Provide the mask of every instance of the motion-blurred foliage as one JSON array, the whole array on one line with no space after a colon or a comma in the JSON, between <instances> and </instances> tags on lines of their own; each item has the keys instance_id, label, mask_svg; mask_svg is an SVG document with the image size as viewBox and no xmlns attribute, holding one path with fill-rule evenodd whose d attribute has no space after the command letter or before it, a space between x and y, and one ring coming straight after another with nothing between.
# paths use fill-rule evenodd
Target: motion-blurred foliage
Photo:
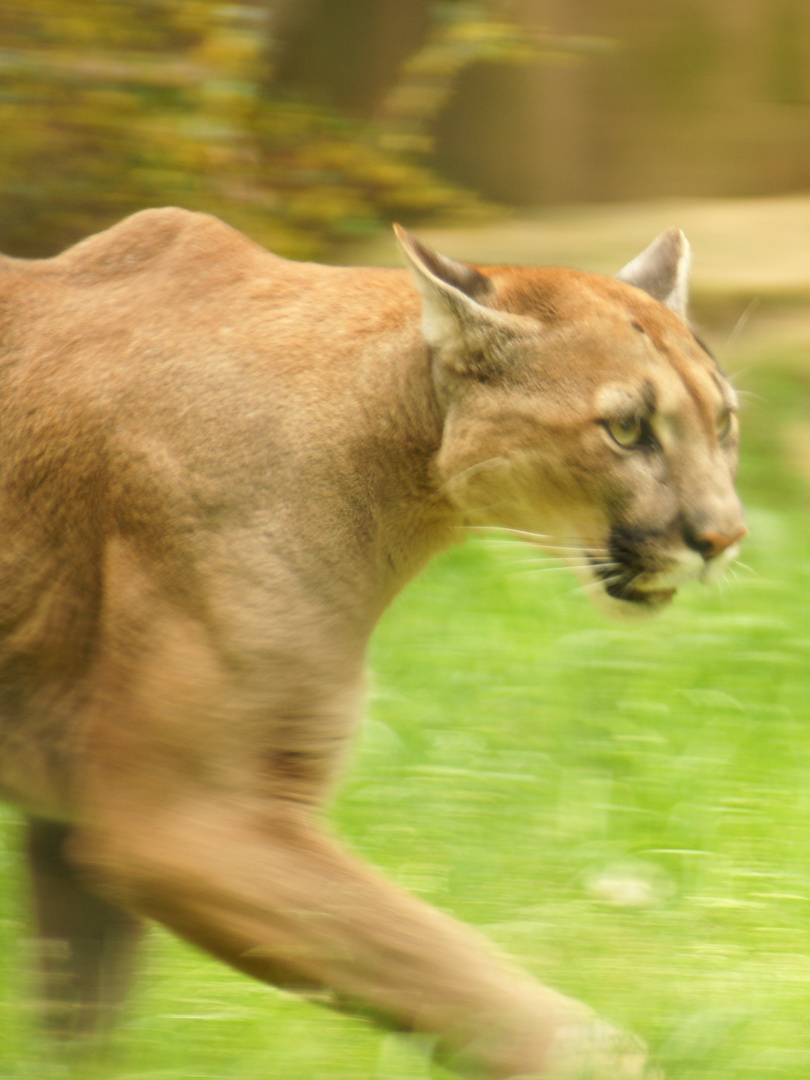
<instances>
[{"instance_id":1,"label":"motion-blurred foliage","mask_svg":"<svg viewBox=\"0 0 810 1080\"><path fill-rule=\"evenodd\" d=\"M433 4L427 40L392 80L391 91L370 120L285 95L273 83L272 3L224 4L210 0L13 0L0 7L0 123L4 137L0 166L0 251L29 256L49 254L133 211L150 205L177 204L218 214L275 250L302 258L323 253L342 238L368 230L384 220L481 213L482 205L472 194L442 181L423 164L428 122L446 98L455 76L466 64L484 59L521 60L532 53L527 38L500 18L496 2Z\"/></svg>"}]
</instances>

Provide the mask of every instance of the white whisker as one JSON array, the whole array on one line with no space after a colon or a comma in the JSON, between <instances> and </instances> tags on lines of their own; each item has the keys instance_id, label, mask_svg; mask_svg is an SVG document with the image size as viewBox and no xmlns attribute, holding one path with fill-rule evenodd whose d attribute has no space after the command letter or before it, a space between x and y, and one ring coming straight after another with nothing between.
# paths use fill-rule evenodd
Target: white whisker
<instances>
[{"instance_id":1,"label":"white whisker","mask_svg":"<svg viewBox=\"0 0 810 1080\"><path fill-rule=\"evenodd\" d=\"M590 546L588 538L573 536L569 537L558 534L541 533L530 530L524 530L492 524L480 525L469 524L465 526L469 531L486 534L493 533L501 533L523 540L535 541L539 543L544 543L548 541L559 542L569 541L579 547ZM490 539L494 542L511 542L497 537L489 537L485 535L485 539Z\"/></svg>"},{"instance_id":2,"label":"white whisker","mask_svg":"<svg viewBox=\"0 0 810 1080\"><path fill-rule=\"evenodd\" d=\"M752 402L761 403L767 403L768 399L754 391L736 388L737 395L742 405Z\"/></svg>"},{"instance_id":3,"label":"white whisker","mask_svg":"<svg viewBox=\"0 0 810 1080\"><path fill-rule=\"evenodd\" d=\"M569 572L575 569L586 569L590 568L590 563L585 562L577 565L561 565L539 566L530 567L522 569L516 569L510 572L514 574L548 573L557 572L555 573Z\"/></svg>"},{"instance_id":4,"label":"white whisker","mask_svg":"<svg viewBox=\"0 0 810 1080\"><path fill-rule=\"evenodd\" d=\"M585 558L600 561L610 554L606 549L594 549L590 548L584 549L579 546L571 546L541 544L536 545L529 545L529 549L545 556L563 558L571 557L578 558ZM492 541L492 546L499 546L518 553L526 550L526 546L517 544L511 541Z\"/></svg>"},{"instance_id":5,"label":"white whisker","mask_svg":"<svg viewBox=\"0 0 810 1080\"><path fill-rule=\"evenodd\" d=\"M549 534L545 534L524 530L520 530L504 526L492 525L474 525L470 524L465 527L472 532L496 532L509 534L525 540L528 537L539 540L549 539L550 540L556 538Z\"/></svg>"},{"instance_id":6,"label":"white whisker","mask_svg":"<svg viewBox=\"0 0 810 1080\"><path fill-rule=\"evenodd\" d=\"M567 569L572 566L591 567L595 569L611 569L618 568L619 564L614 562L601 560L595 561L581 552L576 552L562 560L556 560ZM548 555L548 557L518 558L509 560L509 565L515 566L528 565L542 565L555 556Z\"/></svg>"},{"instance_id":7,"label":"white whisker","mask_svg":"<svg viewBox=\"0 0 810 1080\"><path fill-rule=\"evenodd\" d=\"M535 566L542 570L589 570L593 568L593 564L589 559L584 558L580 559L566 559L566 563L547 563L544 558L543 561L529 562L527 558L517 563L509 563L510 567L517 567L526 566L530 568Z\"/></svg>"},{"instance_id":8,"label":"white whisker","mask_svg":"<svg viewBox=\"0 0 810 1080\"><path fill-rule=\"evenodd\" d=\"M756 575L757 571L753 568L739 560L735 560L733 564L732 564L734 568L739 568L748 572Z\"/></svg>"},{"instance_id":9,"label":"white whisker","mask_svg":"<svg viewBox=\"0 0 810 1080\"><path fill-rule=\"evenodd\" d=\"M600 589L606 589L608 586L621 580L622 574L615 574L606 578L597 578L589 582L581 583L580 590L587 593L597 591Z\"/></svg>"},{"instance_id":10,"label":"white whisker","mask_svg":"<svg viewBox=\"0 0 810 1080\"><path fill-rule=\"evenodd\" d=\"M557 545L538 545L538 550L545 554L550 555L560 554L565 555L572 555L584 558L597 554L590 549L586 551L581 547Z\"/></svg>"},{"instance_id":11,"label":"white whisker","mask_svg":"<svg viewBox=\"0 0 810 1080\"><path fill-rule=\"evenodd\" d=\"M488 537L482 537L481 540L488 545L510 547L515 550L526 550L526 542L518 539L503 539ZM545 549L553 546L561 548L563 550L583 550L580 544L560 544L552 545L546 541L539 541L529 546Z\"/></svg>"},{"instance_id":12,"label":"white whisker","mask_svg":"<svg viewBox=\"0 0 810 1080\"><path fill-rule=\"evenodd\" d=\"M742 332L753 313L760 304L760 298L754 297L749 303L737 320L725 344L725 350L728 351L733 345Z\"/></svg>"},{"instance_id":13,"label":"white whisker","mask_svg":"<svg viewBox=\"0 0 810 1080\"><path fill-rule=\"evenodd\" d=\"M472 476L479 472L484 471L489 467L496 463L508 461L502 454L473 464L463 469L449 477L442 486L441 491L445 491L452 485L463 478Z\"/></svg>"},{"instance_id":14,"label":"white whisker","mask_svg":"<svg viewBox=\"0 0 810 1080\"><path fill-rule=\"evenodd\" d=\"M533 566L542 566L548 564L548 558L541 557L527 558L520 558L510 559L508 564L510 567Z\"/></svg>"},{"instance_id":15,"label":"white whisker","mask_svg":"<svg viewBox=\"0 0 810 1080\"><path fill-rule=\"evenodd\" d=\"M560 542L564 538L554 537L543 538L542 534L523 533L516 535L515 539L504 539L484 535L478 538L488 545L506 546L516 548L519 542L527 543L545 552L569 552L580 554L584 551L595 556L610 554L609 549L602 545L596 545L577 540L568 544ZM491 527L480 527L466 526L467 529L482 529ZM557 541L551 544L552 540Z\"/></svg>"}]
</instances>

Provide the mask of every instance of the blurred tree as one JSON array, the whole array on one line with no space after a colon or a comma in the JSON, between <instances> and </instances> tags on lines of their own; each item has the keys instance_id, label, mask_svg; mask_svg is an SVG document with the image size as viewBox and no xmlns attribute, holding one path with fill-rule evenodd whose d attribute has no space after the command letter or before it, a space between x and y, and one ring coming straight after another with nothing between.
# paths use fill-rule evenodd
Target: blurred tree
<instances>
[{"instance_id":1,"label":"blurred tree","mask_svg":"<svg viewBox=\"0 0 810 1080\"><path fill-rule=\"evenodd\" d=\"M343 240L397 217L406 222L482 211L470 188L494 200L523 203L696 194L738 195L798 190L810 186L810 7L805 0L669 0L650 6L631 0L192 0L6 0L0 6L0 249L23 255L48 254L136 209L170 202L214 212L281 252L303 257L327 255Z\"/></svg>"},{"instance_id":2,"label":"blurred tree","mask_svg":"<svg viewBox=\"0 0 810 1080\"><path fill-rule=\"evenodd\" d=\"M571 57L517 69L477 65L461 72L454 99L441 115L436 130L438 152L430 160L443 174L469 185L489 198L526 204L678 196L751 196L810 190L810 4L805 0L661 0L651 5L632 0L512 0L514 16L556 37L616 43L614 49L596 49L585 64Z\"/></svg>"},{"instance_id":3,"label":"blurred tree","mask_svg":"<svg viewBox=\"0 0 810 1080\"><path fill-rule=\"evenodd\" d=\"M266 0L273 19L274 65L275 82L286 93L360 116L369 116L389 89L402 63L425 42L431 25L441 13L434 0ZM443 5L444 10L460 5L451 1Z\"/></svg>"},{"instance_id":4,"label":"blurred tree","mask_svg":"<svg viewBox=\"0 0 810 1080\"><path fill-rule=\"evenodd\" d=\"M322 0L256 0L228 5L209 0L10 0L0 7L0 111L4 148L0 164L0 249L23 255L46 255L140 207L169 203L215 212L274 249L301 257L321 254L340 239L377 226L382 220L481 212L476 197L441 180L423 164L427 126L460 68L494 49L501 58L523 57L527 43L500 18L497 1L435 4L388 0L388 46L399 41L397 17L412 25L407 47L414 50L398 85L396 73L370 64L362 79L342 75L342 91L327 95L300 75L294 43L311 18L330 19L346 34L355 33L374 0L350 0L339 8Z\"/></svg>"}]
</instances>

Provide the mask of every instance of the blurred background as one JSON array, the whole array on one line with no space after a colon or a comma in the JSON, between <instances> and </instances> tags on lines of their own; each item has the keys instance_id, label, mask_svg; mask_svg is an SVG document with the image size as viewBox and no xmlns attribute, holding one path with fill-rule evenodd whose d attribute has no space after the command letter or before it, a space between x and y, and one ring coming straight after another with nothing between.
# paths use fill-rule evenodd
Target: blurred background
<instances>
[{"instance_id":1,"label":"blurred background","mask_svg":"<svg viewBox=\"0 0 810 1080\"><path fill-rule=\"evenodd\" d=\"M0 249L19 255L46 255L140 207L173 203L216 212L284 254L335 257L341 245L398 217L410 223L494 213L492 204L513 208L682 196L763 196L805 191L810 183L810 12L804 0L534 0L255 0L237 3L200 0L7 0L0 5Z\"/></svg>"},{"instance_id":2,"label":"blurred background","mask_svg":"<svg viewBox=\"0 0 810 1080\"><path fill-rule=\"evenodd\" d=\"M332 817L349 842L407 888L475 924L531 971L645 1036L672 1080L804 1080L810 1073L810 406L810 6L803 0L296 0L0 0L0 251L44 257L138 209L167 203L213 212L267 246L292 257L397 264L388 224L401 220L448 254L478 262L560 263L612 273L671 223L683 226L694 246L693 313L742 393L741 487L750 529L742 559L722 588L687 590L656 624L640 628L605 624L565 571L537 563L518 544L473 540L437 560L388 611L372 646L373 686L362 744ZM150 936L136 994L110 1057L54 1065L33 1024L18 815L0 806L0 1076L124 1080L372 1080L420 1080L447 1075L427 1062L421 1047L251 983L158 930Z\"/></svg>"}]
</instances>

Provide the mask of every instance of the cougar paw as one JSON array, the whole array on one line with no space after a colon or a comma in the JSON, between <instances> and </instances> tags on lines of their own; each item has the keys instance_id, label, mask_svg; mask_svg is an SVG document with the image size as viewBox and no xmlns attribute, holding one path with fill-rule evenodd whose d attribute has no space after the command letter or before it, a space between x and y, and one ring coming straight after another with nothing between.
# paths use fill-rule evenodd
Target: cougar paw
<instances>
[{"instance_id":1,"label":"cougar paw","mask_svg":"<svg viewBox=\"0 0 810 1080\"><path fill-rule=\"evenodd\" d=\"M637 1037L604 1021L595 1018L588 1022L572 1024L561 1027L556 1034L549 1058L549 1080L632 1080L664 1080L663 1073L649 1062L646 1045Z\"/></svg>"}]
</instances>

